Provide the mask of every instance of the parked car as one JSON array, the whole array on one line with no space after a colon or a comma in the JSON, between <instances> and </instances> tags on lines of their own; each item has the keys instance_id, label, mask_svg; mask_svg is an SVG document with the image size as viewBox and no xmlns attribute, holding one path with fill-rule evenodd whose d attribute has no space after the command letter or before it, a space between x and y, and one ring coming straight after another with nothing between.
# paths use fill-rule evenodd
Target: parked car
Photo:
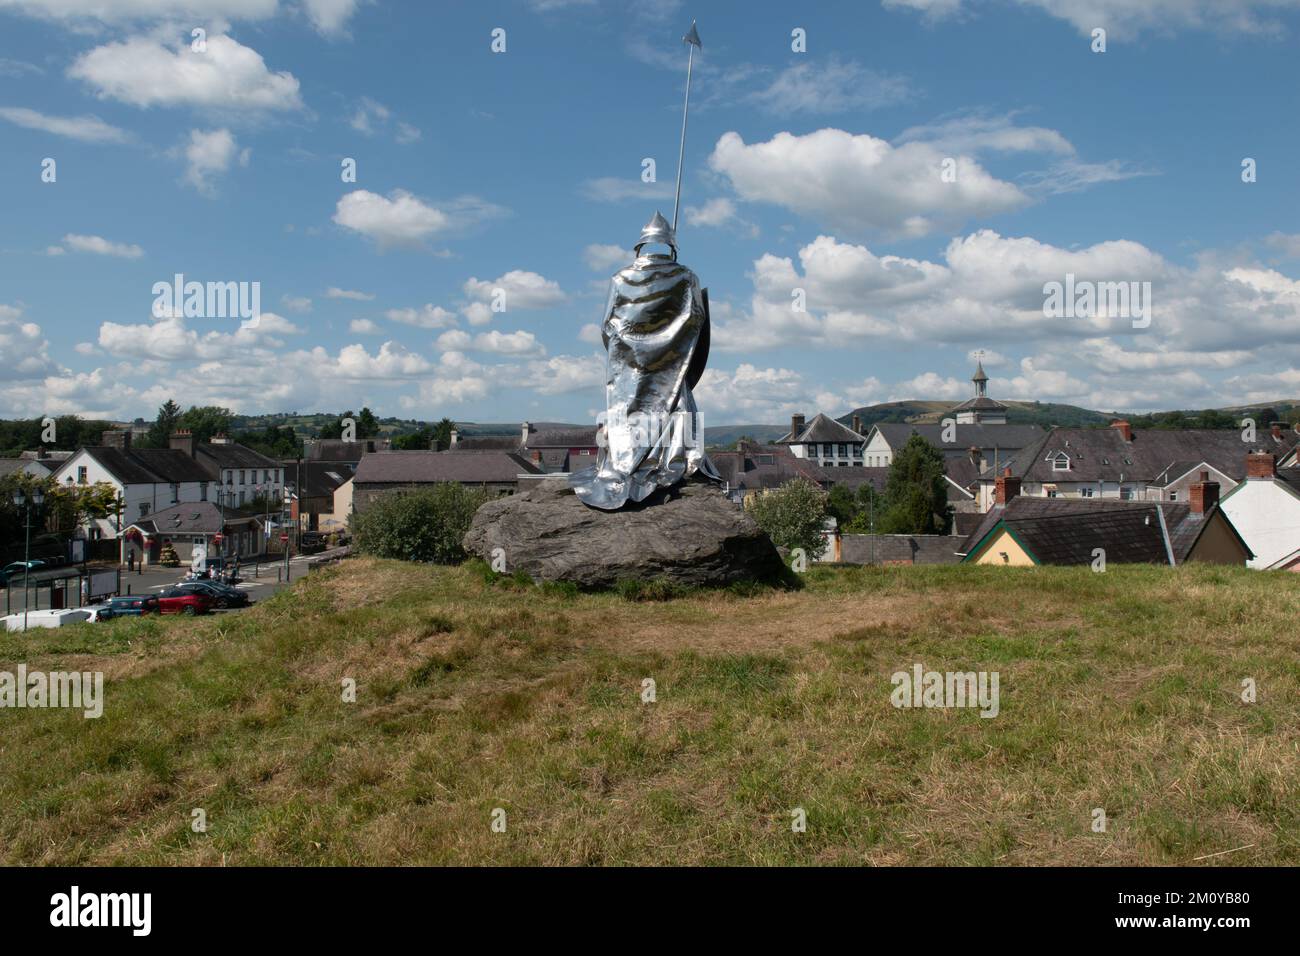
<instances>
[{"instance_id":1,"label":"parked car","mask_svg":"<svg viewBox=\"0 0 1300 956\"><path fill-rule=\"evenodd\" d=\"M32 559L28 561L14 561L0 569L0 582L7 586L10 579L21 579L31 572L38 571L46 567L47 561L40 559Z\"/></svg>"},{"instance_id":2,"label":"parked car","mask_svg":"<svg viewBox=\"0 0 1300 956\"><path fill-rule=\"evenodd\" d=\"M213 598L209 595L199 592L183 590L178 587L172 587L161 592L157 599L161 613L166 614L183 614L192 616L198 614L205 614L210 611L214 603Z\"/></svg>"},{"instance_id":3,"label":"parked car","mask_svg":"<svg viewBox=\"0 0 1300 956\"><path fill-rule=\"evenodd\" d=\"M215 581L205 580L186 580L175 586L172 590L206 594L212 598L215 607L220 608L243 607L252 603L247 592Z\"/></svg>"},{"instance_id":4,"label":"parked car","mask_svg":"<svg viewBox=\"0 0 1300 956\"><path fill-rule=\"evenodd\" d=\"M159 599L151 595L125 595L111 598L108 602L99 612L99 620L105 620L117 617L128 616L139 616L155 613L160 613Z\"/></svg>"}]
</instances>

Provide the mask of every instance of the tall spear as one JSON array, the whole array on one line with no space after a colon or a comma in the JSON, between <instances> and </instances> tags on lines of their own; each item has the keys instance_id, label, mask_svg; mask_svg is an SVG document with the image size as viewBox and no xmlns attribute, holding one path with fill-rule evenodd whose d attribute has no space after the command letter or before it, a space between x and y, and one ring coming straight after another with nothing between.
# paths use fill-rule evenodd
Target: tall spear
<instances>
[{"instance_id":1,"label":"tall spear","mask_svg":"<svg viewBox=\"0 0 1300 956\"><path fill-rule=\"evenodd\" d=\"M688 58L688 66L679 159L672 226L675 234L677 228L681 189L685 142L689 104L690 85L693 60L693 53L695 48L702 48L702 44L696 28L696 22L693 20L690 30L682 39L689 47Z\"/></svg>"}]
</instances>

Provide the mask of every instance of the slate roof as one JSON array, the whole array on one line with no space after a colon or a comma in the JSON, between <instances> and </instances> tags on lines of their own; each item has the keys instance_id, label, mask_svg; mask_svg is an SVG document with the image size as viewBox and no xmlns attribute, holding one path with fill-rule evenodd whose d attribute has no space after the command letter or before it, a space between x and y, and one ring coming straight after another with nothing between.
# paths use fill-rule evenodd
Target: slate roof
<instances>
[{"instance_id":1,"label":"slate roof","mask_svg":"<svg viewBox=\"0 0 1300 956\"><path fill-rule=\"evenodd\" d=\"M984 451L999 450L999 462L1004 464L1012 452L1025 448L1041 439L1046 434L1040 426L1032 424L954 424L954 441L945 443L942 439L944 427L941 423L925 424L893 423L880 422L875 425L892 449L897 450L904 446L912 434L919 434L937 448L946 453L966 454L972 446Z\"/></svg>"},{"instance_id":2,"label":"slate roof","mask_svg":"<svg viewBox=\"0 0 1300 956\"><path fill-rule=\"evenodd\" d=\"M844 485L856 493L861 486L868 484L879 494L884 491L890 469L886 466L877 467L855 466L846 467L828 467L823 470L831 485Z\"/></svg>"},{"instance_id":3,"label":"slate roof","mask_svg":"<svg viewBox=\"0 0 1300 956\"><path fill-rule=\"evenodd\" d=\"M741 442L737 451L710 452L709 458L730 489L744 491L760 490L779 487L787 482L801 477L823 486L831 480L830 472L863 470L858 468L835 469L823 469L813 462L797 458L784 446Z\"/></svg>"},{"instance_id":4,"label":"slate roof","mask_svg":"<svg viewBox=\"0 0 1300 956\"><path fill-rule=\"evenodd\" d=\"M916 564L956 564L960 559L956 552L958 539L947 535L891 535L845 534L841 537L841 563L864 564L892 562L910 562Z\"/></svg>"},{"instance_id":5,"label":"slate roof","mask_svg":"<svg viewBox=\"0 0 1300 956\"><path fill-rule=\"evenodd\" d=\"M268 470L282 468L281 464L275 460L237 443L200 443L195 446L196 456L206 459L216 467L222 469L243 469L254 468Z\"/></svg>"},{"instance_id":6,"label":"slate roof","mask_svg":"<svg viewBox=\"0 0 1300 956\"><path fill-rule=\"evenodd\" d=\"M332 496L335 490L353 476L354 466L348 461L304 461L301 466L301 484L299 478L299 463L295 461L285 461L282 466L285 472L285 481L295 489L299 497L307 498L328 497Z\"/></svg>"},{"instance_id":7,"label":"slate roof","mask_svg":"<svg viewBox=\"0 0 1300 956\"><path fill-rule=\"evenodd\" d=\"M19 458L0 458L0 478L11 474L23 468L28 462Z\"/></svg>"},{"instance_id":8,"label":"slate roof","mask_svg":"<svg viewBox=\"0 0 1300 956\"><path fill-rule=\"evenodd\" d=\"M457 444L450 450L457 452L499 451L511 452L519 450L519 436L492 436L462 437L458 436Z\"/></svg>"},{"instance_id":9,"label":"slate roof","mask_svg":"<svg viewBox=\"0 0 1300 956\"><path fill-rule=\"evenodd\" d=\"M1186 474L1188 470L1204 462L1236 481L1245 478L1246 457L1249 452L1262 449L1281 457L1295 445L1297 436L1285 433L1279 442L1265 431L1251 444L1243 443L1236 429L1154 429L1134 430L1132 442L1126 442L1120 429L1061 427L1044 434L1038 442L1026 447L1010 463L1012 475L1036 482L1119 481L1121 473L1125 481L1142 482L1162 485ZM1070 469L1055 472L1046 458L1060 452L1070 457Z\"/></svg>"},{"instance_id":10,"label":"slate roof","mask_svg":"<svg viewBox=\"0 0 1300 956\"><path fill-rule=\"evenodd\" d=\"M82 450L99 464L121 483L128 484L146 484L163 483L177 479L164 477L153 470L151 466L142 459L140 454L141 450L125 450L110 446L87 446ZM180 452L176 452L184 461L192 463L192 459ZM201 480L213 480L206 472ZM171 451L168 449L156 449L155 451Z\"/></svg>"},{"instance_id":11,"label":"slate roof","mask_svg":"<svg viewBox=\"0 0 1300 956\"><path fill-rule=\"evenodd\" d=\"M1016 496L1004 507L990 509L979 526L956 550L969 556L1000 523L1041 563L1061 565L1092 564L1094 548L1102 548L1109 563L1145 563L1168 564L1170 549L1177 565L1185 560L1208 523L1218 511L1217 505L1203 514L1194 514L1188 504L1100 499L1046 498ZM1242 548L1250 554L1243 541Z\"/></svg>"},{"instance_id":12,"label":"slate roof","mask_svg":"<svg viewBox=\"0 0 1300 956\"><path fill-rule=\"evenodd\" d=\"M211 502L182 503L151 513L148 517L131 523L145 532L162 535L177 534L213 534L221 529L223 516L221 509ZM227 512L224 517L226 526L257 523L256 517L241 517Z\"/></svg>"},{"instance_id":13,"label":"slate roof","mask_svg":"<svg viewBox=\"0 0 1300 956\"><path fill-rule=\"evenodd\" d=\"M812 442L825 443L859 443L865 441L865 437L839 422L819 412L796 436L790 431L777 440L777 444L799 444Z\"/></svg>"},{"instance_id":14,"label":"slate roof","mask_svg":"<svg viewBox=\"0 0 1300 956\"><path fill-rule=\"evenodd\" d=\"M384 451L365 455L358 465L354 476L356 488L376 484L414 484L453 481L465 483L514 482L518 475L541 473L534 465L517 454L487 452L472 454L424 451Z\"/></svg>"},{"instance_id":15,"label":"slate roof","mask_svg":"<svg viewBox=\"0 0 1300 956\"><path fill-rule=\"evenodd\" d=\"M156 475L164 482L205 482L214 480L218 476L203 464L177 449L139 449L131 448L124 453L133 457Z\"/></svg>"},{"instance_id":16,"label":"slate roof","mask_svg":"<svg viewBox=\"0 0 1300 956\"><path fill-rule=\"evenodd\" d=\"M980 411L998 411L1005 412L1008 406L985 396L977 396L960 403L949 411L954 412L971 410Z\"/></svg>"}]
</instances>

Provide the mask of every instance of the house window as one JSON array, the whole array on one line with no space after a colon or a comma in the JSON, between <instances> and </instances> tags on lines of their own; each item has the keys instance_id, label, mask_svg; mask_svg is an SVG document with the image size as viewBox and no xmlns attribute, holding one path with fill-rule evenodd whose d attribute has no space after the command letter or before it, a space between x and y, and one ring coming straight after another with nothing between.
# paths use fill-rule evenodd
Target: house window
<instances>
[{"instance_id":1,"label":"house window","mask_svg":"<svg viewBox=\"0 0 1300 956\"><path fill-rule=\"evenodd\" d=\"M1047 498L1058 498L1058 491L1054 489L1047 491Z\"/></svg>"},{"instance_id":2,"label":"house window","mask_svg":"<svg viewBox=\"0 0 1300 956\"><path fill-rule=\"evenodd\" d=\"M87 466L78 466L78 476L77 480L79 484L86 484L88 480L87 470Z\"/></svg>"},{"instance_id":3,"label":"house window","mask_svg":"<svg viewBox=\"0 0 1300 956\"><path fill-rule=\"evenodd\" d=\"M1170 491L1168 494L1168 501L1178 501L1178 491Z\"/></svg>"},{"instance_id":4,"label":"house window","mask_svg":"<svg viewBox=\"0 0 1300 956\"><path fill-rule=\"evenodd\" d=\"M141 502L139 505L139 509L140 517L143 518L149 514L150 506L148 502Z\"/></svg>"},{"instance_id":5,"label":"house window","mask_svg":"<svg viewBox=\"0 0 1300 956\"><path fill-rule=\"evenodd\" d=\"M245 484L245 471L241 470L239 473L239 484Z\"/></svg>"},{"instance_id":6,"label":"house window","mask_svg":"<svg viewBox=\"0 0 1300 956\"><path fill-rule=\"evenodd\" d=\"M173 482L171 485L171 503L175 504L179 502L179 483Z\"/></svg>"},{"instance_id":7,"label":"house window","mask_svg":"<svg viewBox=\"0 0 1300 956\"><path fill-rule=\"evenodd\" d=\"M1090 498L1094 497L1094 489L1090 487L1085 487L1080 490L1081 497L1086 498Z\"/></svg>"},{"instance_id":8,"label":"house window","mask_svg":"<svg viewBox=\"0 0 1300 956\"><path fill-rule=\"evenodd\" d=\"M1125 487L1121 489L1120 496L1122 500L1133 500L1133 489Z\"/></svg>"},{"instance_id":9,"label":"house window","mask_svg":"<svg viewBox=\"0 0 1300 956\"><path fill-rule=\"evenodd\" d=\"M200 500L205 503L208 499L208 486L207 482L200 482Z\"/></svg>"},{"instance_id":10,"label":"house window","mask_svg":"<svg viewBox=\"0 0 1300 956\"><path fill-rule=\"evenodd\" d=\"M842 443L838 445L838 457L848 457L847 452L847 445Z\"/></svg>"},{"instance_id":11,"label":"house window","mask_svg":"<svg viewBox=\"0 0 1300 956\"><path fill-rule=\"evenodd\" d=\"M1052 469L1054 471L1062 471L1069 470L1070 465L1070 461L1068 456L1062 452L1055 455L1050 458Z\"/></svg>"}]
</instances>

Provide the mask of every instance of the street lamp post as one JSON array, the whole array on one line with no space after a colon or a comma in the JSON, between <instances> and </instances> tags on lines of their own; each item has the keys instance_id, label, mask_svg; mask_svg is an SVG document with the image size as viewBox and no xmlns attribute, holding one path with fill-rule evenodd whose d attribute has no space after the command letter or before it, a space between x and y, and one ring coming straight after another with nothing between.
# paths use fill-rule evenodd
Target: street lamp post
<instances>
[{"instance_id":1,"label":"street lamp post","mask_svg":"<svg viewBox=\"0 0 1300 956\"><path fill-rule=\"evenodd\" d=\"M32 511L40 509L44 502L44 492L37 486L32 489L30 500L24 493L21 487L15 489L12 496L15 507L24 512L25 543L24 572L24 613L23 630L26 631L28 624L28 616L30 577L31 570L30 563L30 536Z\"/></svg>"}]
</instances>

